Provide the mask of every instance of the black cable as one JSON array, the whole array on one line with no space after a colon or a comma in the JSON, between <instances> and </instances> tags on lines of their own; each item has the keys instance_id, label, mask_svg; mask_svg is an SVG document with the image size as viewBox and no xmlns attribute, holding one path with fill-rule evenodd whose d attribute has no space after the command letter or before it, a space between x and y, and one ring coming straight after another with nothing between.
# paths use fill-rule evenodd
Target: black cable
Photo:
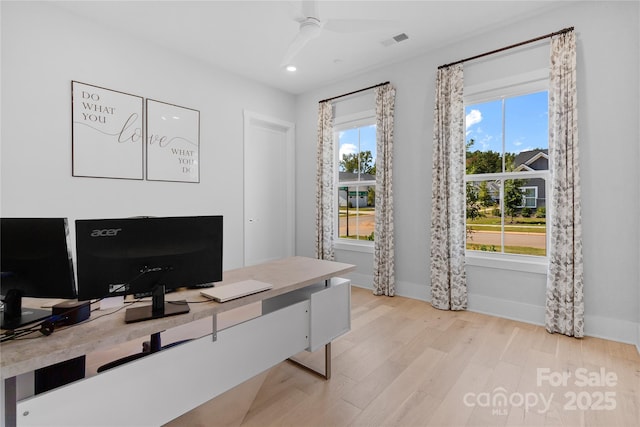
<instances>
[{"instance_id":1,"label":"black cable","mask_svg":"<svg viewBox=\"0 0 640 427\"><path fill-rule=\"evenodd\" d=\"M179 300L175 301L166 301L164 302L168 304L181 305L185 305L190 304L185 300Z\"/></svg>"},{"instance_id":2,"label":"black cable","mask_svg":"<svg viewBox=\"0 0 640 427\"><path fill-rule=\"evenodd\" d=\"M119 307L113 311L108 313L105 313L101 315L96 317L92 317L87 320L83 322L77 323L80 324L85 324L91 322L100 318L114 314L120 311L125 308L127 307L124 304L120 307ZM137 300L124 303L126 304L133 304L141 301L141 299ZM73 326L75 325L71 325L69 326ZM98 309L94 310L95 311Z\"/></svg>"},{"instance_id":3,"label":"black cable","mask_svg":"<svg viewBox=\"0 0 640 427\"><path fill-rule=\"evenodd\" d=\"M0 343L6 341L15 340L25 335L28 335L32 333L40 331L42 326L39 324L29 328L17 330L9 330L3 333L0 337Z\"/></svg>"},{"instance_id":4,"label":"black cable","mask_svg":"<svg viewBox=\"0 0 640 427\"><path fill-rule=\"evenodd\" d=\"M0 343L7 341L20 339L24 336L39 331L43 331L43 325L47 322L55 322L64 319L65 315L77 309L78 308L72 308L62 314L50 317L37 324L20 329L10 330L0 335ZM111 294L119 291L123 288L125 288L145 274L159 270L150 268L145 266L135 277L127 282L122 284L117 288L113 290L106 296L90 301L90 306L112 296ZM63 330L76 325L89 323L102 317L114 314L125 308L127 304L134 304L143 301L143 298L139 298L134 301L125 301L122 306L111 312L96 317L92 317L88 320L64 327L59 330ZM171 304L182 305L214 302L211 300L206 300L202 301L165 301ZM40 338L38 337L33 337L28 339ZM44 335L49 335L52 331ZM97 309L89 310L96 311Z\"/></svg>"},{"instance_id":5,"label":"black cable","mask_svg":"<svg viewBox=\"0 0 640 427\"><path fill-rule=\"evenodd\" d=\"M40 331L46 336L51 334L54 331L48 327L45 329L44 325L48 322L52 322L54 323L66 319L65 315L79 309L77 308L72 308L58 315L53 316L53 315L34 325L7 331L0 336L0 343L2 342L19 339L23 336ZM134 278L126 283L121 284L119 287L110 292L110 294L117 292L126 287L143 275L151 271L148 267L144 267ZM75 324L83 324L104 316L114 314L126 306L123 306L112 312L96 317L84 322L80 322ZM89 302L90 305L101 301L112 296L108 295ZM138 302L140 300L137 300L132 303ZM73 325L68 325L68 327L75 326ZM60 330L68 329L66 327Z\"/></svg>"}]
</instances>

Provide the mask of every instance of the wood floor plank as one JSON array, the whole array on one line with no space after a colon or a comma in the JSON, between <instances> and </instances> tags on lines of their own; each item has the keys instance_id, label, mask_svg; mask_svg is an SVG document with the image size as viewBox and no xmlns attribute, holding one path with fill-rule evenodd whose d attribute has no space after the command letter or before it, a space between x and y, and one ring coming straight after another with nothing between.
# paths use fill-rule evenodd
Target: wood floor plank
<instances>
[{"instance_id":1,"label":"wood floor plank","mask_svg":"<svg viewBox=\"0 0 640 427\"><path fill-rule=\"evenodd\" d=\"M346 401L363 410L394 381L395 381L402 371L406 369L406 365L401 365L392 361L388 361L387 363L383 364L360 381L354 381L353 385L343 391L341 397Z\"/></svg>"},{"instance_id":2,"label":"wood floor plank","mask_svg":"<svg viewBox=\"0 0 640 427\"><path fill-rule=\"evenodd\" d=\"M256 396L269 372L264 372L237 386L222 395L218 399L213 399L203 405L197 410L191 411L177 418L164 426L169 427L206 427L212 425L212 417L215 417L215 425L219 426L232 427L239 426L243 421L246 414L254 402Z\"/></svg>"},{"instance_id":3,"label":"wood floor plank","mask_svg":"<svg viewBox=\"0 0 640 427\"><path fill-rule=\"evenodd\" d=\"M481 393L486 392L486 385L493 371L485 366L472 363L468 363L464 368L453 385L451 387L434 413L430 420L430 424L438 426L450 426L454 427L458 426L471 425L471 416L475 407L471 405L478 401L478 397Z\"/></svg>"},{"instance_id":4,"label":"wood floor plank","mask_svg":"<svg viewBox=\"0 0 640 427\"><path fill-rule=\"evenodd\" d=\"M414 362L405 369L370 403L356 419L353 424L357 426L368 426L383 425L383 420L405 401L409 398L414 390L419 389L421 385L427 383L438 368L445 354L435 349L427 348Z\"/></svg>"},{"instance_id":5,"label":"wood floor plank","mask_svg":"<svg viewBox=\"0 0 640 427\"><path fill-rule=\"evenodd\" d=\"M298 368L291 363L283 362L265 373L256 391L248 388L245 396L238 395L238 390L228 392L176 420L171 426L198 425L337 427L345 426L390 427L433 426L638 427L640 418L640 356L634 346L591 337L579 339L548 333L543 327L471 312L438 311L425 302L399 297L376 297L367 289L352 287L352 330L332 343L333 377L327 381ZM615 374L617 379L614 386L596 386L576 385L577 375L600 375L601 369ZM234 398L248 402L241 417L227 422L219 413ZM603 392L609 392L613 407L596 410L593 400ZM322 366L323 351L299 355L307 361ZM549 378L556 378L568 374L566 384L553 383ZM580 396L584 401L574 409L570 398ZM592 406L577 408L590 399ZM507 397L507 402L498 399L500 393ZM527 406L523 399L536 399Z\"/></svg>"}]
</instances>

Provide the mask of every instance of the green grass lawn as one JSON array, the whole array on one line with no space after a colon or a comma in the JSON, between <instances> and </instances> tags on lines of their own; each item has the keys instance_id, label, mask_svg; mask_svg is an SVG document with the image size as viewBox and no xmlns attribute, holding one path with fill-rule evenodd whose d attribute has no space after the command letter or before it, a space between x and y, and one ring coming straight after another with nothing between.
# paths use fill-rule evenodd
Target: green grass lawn
<instances>
[{"instance_id":1,"label":"green grass lawn","mask_svg":"<svg viewBox=\"0 0 640 427\"><path fill-rule=\"evenodd\" d=\"M373 212L375 211L375 207L363 207L359 208L349 208L348 210L349 214L354 214L359 211L364 212ZM343 206L339 208L339 213L343 214L347 212L347 208Z\"/></svg>"},{"instance_id":2,"label":"green grass lawn","mask_svg":"<svg viewBox=\"0 0 640 427\"><path fill-rule=\"evenodd\" d=\"M514 217L513 222L510 217L505 217L505 232L546 233L546 219L544 218L528 217ZM468 228L474 231L490 231L501 232L501 218L494 216L485 216L472 220L467 220L467 228Z\"/></svg>"},{"instance_id":3,"label":"green grass lawn","mask_svg":"<svg viewBox=\"0 0 640 427\"><path fill-rule=\"evenodd\" d=\"M536 248L516 246L505 246L505 253L517 254L522 255L526 255L545 256L547 251L543 248ZM466 248L469 250L473 250L489 252L500 252L500 246L486 245L471 243L467 243Z\"/></svg>"},{"instance_id":4,"label":"green grass lawn","mask_svg":"<svg viewBox=\"0 0 640 427\"><path fill-rule=\"evenodd\" d=\"M546 228L544 225L540 226L510 226L505 223L505 232L535 233L546 233ZM493 226L489 225L480 225L476 226L467 224L467 228L476 231L489 231L500 232L501 230L500 225Z\"/></svg>"}]
</instances>

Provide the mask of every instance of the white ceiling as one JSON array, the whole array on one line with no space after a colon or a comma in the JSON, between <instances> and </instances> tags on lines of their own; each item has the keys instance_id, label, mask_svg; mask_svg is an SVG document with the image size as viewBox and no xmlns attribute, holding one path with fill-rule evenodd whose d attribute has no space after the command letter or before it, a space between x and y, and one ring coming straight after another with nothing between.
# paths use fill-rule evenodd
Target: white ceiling
<instances>
[{"instance_id":1,"label":"white ceiling","mask_svg":"<svg viewBox=\"0 0 640 427\"><path fill-rule=\"evenodd\" d=\"M372 31L346 34L323 30L320 36L310 41L296 57L294 61L299 70L294 73L287 72L281 64L289 45L297 34L299 24L293 19L300 14L302 1L237 1L67 1L55 3L78 15L103 23L121 32L128 33L234 73L259 81L294 94L302 93L382 65L400 61L457 41L463 40L557 7L560 2L544 1L379 1L372 0L340 1L319 0L317 6L320 20L337 19L390 20L394 23ZM410 39L388 46L382 44L400 33L405 33ZM487 49L502 47L488 45ZM453 55L452 60L460 59Z\"/></svg>"}]
</instances>

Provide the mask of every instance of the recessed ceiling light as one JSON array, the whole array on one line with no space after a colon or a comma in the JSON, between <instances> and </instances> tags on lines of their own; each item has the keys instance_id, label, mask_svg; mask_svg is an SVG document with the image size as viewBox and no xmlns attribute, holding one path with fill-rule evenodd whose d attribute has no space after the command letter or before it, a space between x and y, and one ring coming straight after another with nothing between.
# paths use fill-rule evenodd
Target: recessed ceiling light
<instances>
[{"instance_id":1,"label":"recessed ceiling light","mask_svg":"<svg viewBox=\"0 0 640 427\"><path fill-rule=\"evenodd\" d=\"M288 65L286 68L287 71L291 72L295 72L297 69L296 67L292 65Z\"/></svg>"}]
</instances>

